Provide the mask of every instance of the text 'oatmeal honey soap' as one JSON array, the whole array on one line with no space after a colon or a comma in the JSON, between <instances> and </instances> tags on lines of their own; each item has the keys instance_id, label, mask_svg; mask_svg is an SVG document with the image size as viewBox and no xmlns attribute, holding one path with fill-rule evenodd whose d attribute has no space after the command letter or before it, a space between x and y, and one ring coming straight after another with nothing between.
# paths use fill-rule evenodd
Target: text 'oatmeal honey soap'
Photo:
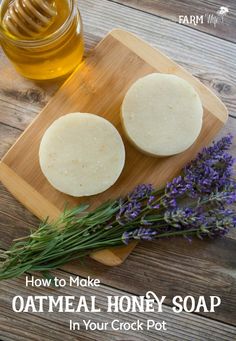
<instances>
[{"instance_id":1,"label":"text 'oatmeal honey soap'","mask_svg":"<svg viewBox=\"0 0 236 341\"><path fill-rule=\"evenodd\" d=\"M52 124L46 131L41 141L39 152L39 159L42 172L53 187L60 191L69 195L77 197L94 195L103 192L113 185L119 177L123 169L125 161L125 150L123 142L120 135L114 126L107 120L97 115L86 113L72 113L61 117L52 123Z\"/></svg>"},{"instance_id":2,"label":"text 'oatmeal honey soap'","mask_svg":"<svg viewBox=\"0 0 236 341\"><path fill-rule=\"evenodd\" d=\"M131 142L142 151L155 156L168 156L177 154L182 152L189 148L195 141L199 135L202 127L203 109L201 101L199 96L193 87L186 81L174 75L154 73L146 76L140 79L133 84L128 91L124 99L121 110L121 116L123 125L126 133Z\"/></svg>"}]
</instances>

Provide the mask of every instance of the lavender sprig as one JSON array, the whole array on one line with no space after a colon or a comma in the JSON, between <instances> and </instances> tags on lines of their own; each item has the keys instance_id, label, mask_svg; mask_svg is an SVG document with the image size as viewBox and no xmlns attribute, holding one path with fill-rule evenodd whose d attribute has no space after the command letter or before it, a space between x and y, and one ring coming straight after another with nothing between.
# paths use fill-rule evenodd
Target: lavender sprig
<instances>
[{"instance_id":1,"label":"lavender sprig","mask_svg":"<svg viewBox=\"0 0 236 341\"><path fill-rule=\"evenodd\" d=\"M196 198L203 195L211 195L212 192L216 192L221 193L221 192L232 193L232 200L236 190L236 183L234 178L233 180L233 172L234 158L227 152L232 144L233 139L232 135L228 135L217 142L215 142L209 147L203 149L201 153L183 169L182 175L174 179L166 185L165 198L163 202L166 208L177 207L177 199L181 198L184 195L191 198Z\"/></svg>"},{"instance_id":2,"label":"lavender sprig","mask_svg":"<svg viewBox=\"0 0 236 341\"><path fill-rule=\"evenodd\" d=\"M130 240L138 240L149 241L154 240L158 232L157 231L157 230L149 228L145 228L141 227L141 228L136 229L133 231L127 231L123 233L122 238L123 242L127 245L129 244Z\"/></svg>"},{"instance_id":3,"label":"lavender sprig","mask_svg":"<svg viewBox=\"0 0 236 341\"><path fill-rule=\"evenodd\" d=\"M57 268L72 260L81 258L95 250L102 249L112 246L125 245L134 240L150 241L162 238L180 236L189 239L196 237L202 239L207 237L211 238L222 237L226 235L230 229L236 227L236 214L235 209L232 205L236 202L236 182L233 176L234 159L228 151L233 141L232 136L228 135L208 148L204 148L200 154L183 169L181 175L175 178L162 189L154 189L152 185L148 184L139 185L130 193L126 197L106 203L91 212L86 211L88 206L83 205L71 210L67 210L54 222L44 221L38 229L29 236L15 242L9 250L0 254L3 261L0 271L0 280L19 276L27 271L39 271L43 272Z\"/></svg>"}]
</instances>

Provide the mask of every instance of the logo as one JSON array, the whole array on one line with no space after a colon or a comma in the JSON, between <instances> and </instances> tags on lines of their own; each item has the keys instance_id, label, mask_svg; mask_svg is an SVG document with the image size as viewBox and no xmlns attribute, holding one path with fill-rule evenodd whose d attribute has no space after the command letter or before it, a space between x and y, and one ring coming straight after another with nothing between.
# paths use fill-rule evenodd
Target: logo
<instances>
[{"instance_id":1,"label":"logo","mask_svg":"<svg viewBox=\"0 0 236 341\"><path fill-rule=\"evenodd\" d=\"M217 13L207 13L199 15L179 15L178 20L179 24L191 25L196 26L200 24L201 25L205 24L212 25L213 25L215 28L217 24L221 22L222 23L224 22L224 18L229 12L229 8L224 6L222 6L215 12Z\"/></svg>"},{"instance_id":2,"label":"logo","mask_svg":"<svg viewBox=\"0 0 236 341\"><path fill-rule=\"evenodd\" d=\"M217 11L217 15L223 17L229 12L229 9L227 7L221 6L219 10Z\"/></svg>"}]
</instances>

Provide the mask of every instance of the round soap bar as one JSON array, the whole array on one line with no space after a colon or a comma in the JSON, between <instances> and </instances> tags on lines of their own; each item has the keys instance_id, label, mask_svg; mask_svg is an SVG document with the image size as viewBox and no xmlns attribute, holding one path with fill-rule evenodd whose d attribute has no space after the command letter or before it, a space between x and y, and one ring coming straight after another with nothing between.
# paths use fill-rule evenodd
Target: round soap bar
<instances>
[{"instance_id":1,"label":"round soap bar","mask_svg":"<svg viewBox=\"0 0 236 341\"><path fill-rule=\"evenodd\" d=\"M99 116L87 113L72 113L61 117L55 121L46 131L41 141L39 153L39 159L41 168L43 173L53 187L62 192L76 197L93 195L105 191L114 184L120 175L124 166L125 158L125 150L123 142L120 135L114 126L110 122Z\"/></svg>"},{"instance_id":2,"label":"round soap bar","mask_svg":"<svg viewBox=\"0 0 236 341\"><path fill-rule=\"evenodd\" d=\"M202 127L203 108L199 96L192 86L186 81L174 75L153 73L146 76L135 82L128 91L124 99L121 110L121 115L124 128L129 139L142 151L157 156L167 156L177 154L184 151L192 145L199 135Z\"/></svg>"}]
</instances>

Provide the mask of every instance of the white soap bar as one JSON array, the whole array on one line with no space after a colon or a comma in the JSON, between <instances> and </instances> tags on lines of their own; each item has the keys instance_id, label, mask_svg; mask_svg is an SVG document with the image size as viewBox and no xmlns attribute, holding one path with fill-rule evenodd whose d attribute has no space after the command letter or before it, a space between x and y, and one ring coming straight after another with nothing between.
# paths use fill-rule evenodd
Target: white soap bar
<instances>
[{"instance_id":1,"label":"white soap bar","mask_svg":"<svg viewBox=\"0 0 236 341\"><path fill-rule=\"evenodd\" d=\"M174 75L153 73L146 76L140 79L133 84L128 91L124 99L121 110L121 115L124 128L130 140L142 151L157 156L167 156L177 154L183 152L193 144L199 135L202 127L203 109L199 96L193 87L186 81Z\"/></svg>"},{"instance_id":2,"label":"white soap bar","mask_svg":"<svg viewBox=\"0 0 236 341\"><path fill-rule=\"evenodd\" d=\"M124 166L125 158L125 151L123 142L120 135L114 126L110 122L99 116L87 113L73 113L61 117L55 121L46 131L41 141L39 153L39 159L41 168L43 173L53 187L62 192L76 197L94 195L102 192L106 190L114 184L120 175Z\"/></svg>"}]
</instances>

